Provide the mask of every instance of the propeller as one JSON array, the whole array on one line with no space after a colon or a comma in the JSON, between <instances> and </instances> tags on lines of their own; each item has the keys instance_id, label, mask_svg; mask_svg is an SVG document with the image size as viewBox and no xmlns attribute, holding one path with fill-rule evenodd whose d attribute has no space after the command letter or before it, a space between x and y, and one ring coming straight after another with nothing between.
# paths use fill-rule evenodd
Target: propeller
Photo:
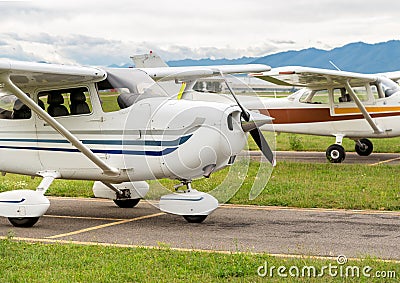
<instances>
[{"instance_id":1,"label":"propeller","mask_svg":"<svg viewBox=\"0 0 400 283\"><path fill-rule=\"evenodd\" d=\"M271 163L274 167L276 163L274 155L269 145L263 135L259 127L273 120L273 118L271 117L248 111L240 102L234 92L223 73L220 70L219 72L225 83L229 91L232 95L237 104L242 111L241 115L244 121L242 121L242 128L244 132L249 132L255 142L260 149L263 154L270 163Z\"/></svg>"}]
</instances>

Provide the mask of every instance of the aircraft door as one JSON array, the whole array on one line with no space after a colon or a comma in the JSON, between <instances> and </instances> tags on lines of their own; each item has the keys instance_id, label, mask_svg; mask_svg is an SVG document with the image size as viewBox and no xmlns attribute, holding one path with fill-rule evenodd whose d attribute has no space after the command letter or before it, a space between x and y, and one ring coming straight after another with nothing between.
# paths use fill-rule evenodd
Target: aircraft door
<instances>
[{"instance_id":1,"label":"aircraft door","mask_svg":"<svg viewBox=\"0 0 400 283\"><path fill-rule=\"evenodd\" d=\"M37 136L35 126L36 115L32 115L32 111L11 93L0 87L0 171L9 172L13 172L21 174L34 175L36 172L41 170L41 166L37 144Z\"/></svg>"},{"instance_id":2,"label":"aircraft door","mask_svg":"<svg viewBox=\"0 0 400 283\"><path fill-rule=\"evenodd\" d=\"M332 94L333 102L331 105L331 116L339 122L334 123L336 128L338 132L362 132L367 131L368 133L371 129L367 122L363 123L359 123L359 120L364 118L360 110L355 102L350 95L348 90L344 87L339 88L332 89ZM353 87L352 89L358 98L368 111L372 110L371 106L373 106L375 99L376 88L371 88L369 84L365 86L357 87Z\"/></svg>"},{"instance_id":3,"label":"aircraft door","mask_svg":"<svg viewBox=\"0 0 400 283\"><path fill-rule=\"evenodd\" d=\"M51 116L61 124L80 140L84 144L88 146L94 153L99 155L99 157L104 158L103 150L104 146L100 128L100 119L99 114L92 105L92 97L87 87L70 88L44 91L38 93L38 101L47 112ZM87 177L100 171L91 161L78 150L70 144L70 142L55 130L45 121L41 118L37 118L37 124L38 146L40 149L40 160L45 170L56 170L62 173L64 178L81 178L83 174Z\"/></svg>"}]
</instances>

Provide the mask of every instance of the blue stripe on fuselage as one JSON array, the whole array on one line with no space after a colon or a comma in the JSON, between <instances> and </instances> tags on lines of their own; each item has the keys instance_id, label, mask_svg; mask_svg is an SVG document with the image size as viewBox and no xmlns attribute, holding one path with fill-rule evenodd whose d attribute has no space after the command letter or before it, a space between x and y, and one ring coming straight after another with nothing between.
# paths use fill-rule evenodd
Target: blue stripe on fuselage
<instances>
[{"instance_id":1,"label":"blue stripe on fuselage","mask_svg":"<svg viewBox=\"0 0 400 283\"><path fill-rule=\"evenodd\" d=\"M22 198L22 199L18 201L19 200L7 201L0 201L0 203L7 203L16 204L21 203L25 201L25 198Z\"/></svg>"},{"instance_id":2,"label":"blue stripe on fuselage","mask_svg":"<svg viewBox=\"0 0 400 283\"><path fill-rule=\"evenodd\" d=\"M81 140L82 144L93 145L130 145L153 146L177 146L182 144L186 142L192 135L192 134L185 136L181 137L175 140L168 141L152 140ZM16 142L39 143L50 143L65 144L69 144L70 142L66 140L56 139L18 139L12 138L14 139L0 139L0 142Z\"/></svg>"},{"instance_id":3,"label":"blue stripe on fuselage","mask_svg":"<svg viewBox=\"0 0 400 283\"><path fill-rule=\"evenodd\" d=\"M94 153L111 154L139 155L152 156L161 156L166 155L174 151L179 147L176 147L172 148L167 148L161 151L150 151L144 150L146 151L134 150L104 150L94 149L90 150ZM0 146L0 149L5 149L28 150L46 151L61 152L69 152L71 153L80 152L78 149L74 148L55 148L33 147L28 147L8 146Z\"/></svg>"},{"instance_id":4,"label":"blue stripe on fuselage","mask_svg":"<svg viewBox=\"0 0 400 283\"><path fill-rule=\"evenodd\" d=\"M170 146L160 151L144 150L109 149L91 149L93 153L110 154L140 155L145 156L161 156L169 154L176 150L178 146L188 141L192 134L175 139L177 140L165 141L141 140L82 140L82 144L93 145L118 145L123 146L127 145L150 146ZM81 152L75 148L41 147L21 146L15 146L1 145L0 149L32 150L42 151L65 152L72 152L70 153ZM14 142L37 143L71 144L68 140L54 139L21 139L11 138L9 139L0 139L0 142Z\"/></svg>"}]
</instances>

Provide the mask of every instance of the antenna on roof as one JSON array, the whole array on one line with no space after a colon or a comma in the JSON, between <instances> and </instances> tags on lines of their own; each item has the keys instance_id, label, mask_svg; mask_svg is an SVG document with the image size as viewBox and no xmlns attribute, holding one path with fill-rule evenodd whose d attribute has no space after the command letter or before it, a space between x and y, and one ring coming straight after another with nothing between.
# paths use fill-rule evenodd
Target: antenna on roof
<instances>
[{"instance_id":1,"label":"antenna on roof","mask_svg":"<svg viewBox=\"0 0 400 283\"><path fill-rule=\"evenodd\" d=\"M330 59L329 62L336 70L341 71L341 69L336 66Z\"/></svg>"}]
</instances>

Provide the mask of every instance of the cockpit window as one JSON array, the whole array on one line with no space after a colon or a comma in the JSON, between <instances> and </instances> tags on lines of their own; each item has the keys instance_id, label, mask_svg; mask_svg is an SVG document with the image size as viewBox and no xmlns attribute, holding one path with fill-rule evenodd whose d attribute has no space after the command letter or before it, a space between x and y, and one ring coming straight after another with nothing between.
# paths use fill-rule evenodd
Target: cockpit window
<instances>
[{"instance_id":1,"label":"cockpit window","mask_svg":"<svg viewBox=\"0 0 400 283\"><path fill-rule=\"evenodd\" d=\"M325 89L321 90L311 90L309 89L308 91L304 92L299 101L303 103L318 104L327 104L329 101L329 94L328 90Z\"/></svg>"},{"instance_id":2,"label":"cockpit window","mask_svg":"<svg viewBox=\"0 0 400 283\"><path fill-rule=\"evenodd\" d=\"M136 69L117 68L113 69L106 69L107 73L107 79L98 83L97 84L98 91L104 112L110 112L119 110L125 108L142 99L159 96L168 97L166 93L149 75L142 71Z\"/></svg>"},{"instance_id":3,"label":"cockpit window","mask_svg":"<svg viewBox=\"0 0 400 283\"><path fill-rule=\"evenodd\" d=\"M293 101L297 98L295 97L302 96L303 96L304 93L308 93L307 90L309 89L303 88L293 93L287 97L288 100Z\"/></svg>"},{"instance_id":4,"label":"cockpit window","mask_svg":"<svg viewBox=\"0 0 400 283\"><path fill-rule=\"evenodd\" d=\"M400 86L396 83L388 78L383 77L378 80L381 82L382 89L385 97L389 97L400 90Z\"/></svg>"}]
</instances>

